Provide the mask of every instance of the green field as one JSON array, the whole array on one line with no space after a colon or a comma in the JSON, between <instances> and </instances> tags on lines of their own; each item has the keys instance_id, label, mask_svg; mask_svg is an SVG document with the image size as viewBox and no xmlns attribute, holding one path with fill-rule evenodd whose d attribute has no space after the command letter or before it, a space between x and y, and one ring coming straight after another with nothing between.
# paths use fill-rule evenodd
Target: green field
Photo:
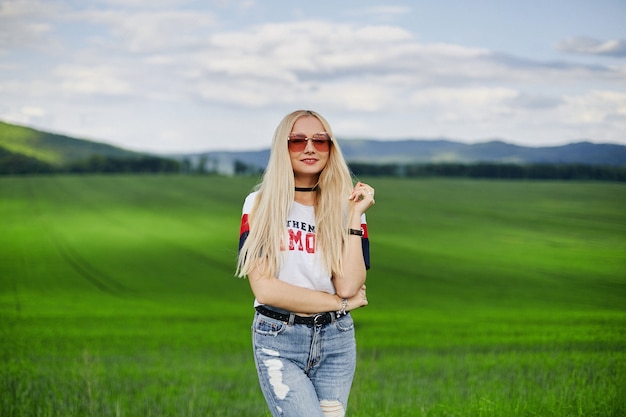
<instances>
[{"instance_id":1,"label":"green field","mask_svg":"<svg viewBox=\"0 0 626 417\"><path fill-rule=\"evenodd\" d=\"M360 357L347 416L626 416L626 185L614 183L372 179L377 203L368 213L373 265L368 276L368 307L354 312ZM256 379L250 343L253 298L247 282L233 277L235 264L241 205L256 179L201 176L54 176L48 177L0 177L0 416L26 416L269 416Z\"/></svg>"}]
</instances>

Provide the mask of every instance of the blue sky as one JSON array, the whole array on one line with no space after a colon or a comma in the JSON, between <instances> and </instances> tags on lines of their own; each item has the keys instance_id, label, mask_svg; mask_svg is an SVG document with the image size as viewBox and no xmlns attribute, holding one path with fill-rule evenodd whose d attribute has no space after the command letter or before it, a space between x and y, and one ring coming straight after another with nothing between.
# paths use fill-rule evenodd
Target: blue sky
<instances>
[{"instance_id":1,"label":"blue sky","mask_svg":"<svg viewBox=\"0 0 626 417\"><path fill-rule=\"evenodd\" d=\"M497 139L528 146L549 146L585 140L601 143L626 143L626 0L460 1L318 1L314 2L243 0L0 0L0 120L118 145L130 149L167 153L212 150L260 149L269 146L274 129L284 114L301 107L317 110L328 118L338 138L445 138L470 143Z\"/></svg>"}]
</instances>

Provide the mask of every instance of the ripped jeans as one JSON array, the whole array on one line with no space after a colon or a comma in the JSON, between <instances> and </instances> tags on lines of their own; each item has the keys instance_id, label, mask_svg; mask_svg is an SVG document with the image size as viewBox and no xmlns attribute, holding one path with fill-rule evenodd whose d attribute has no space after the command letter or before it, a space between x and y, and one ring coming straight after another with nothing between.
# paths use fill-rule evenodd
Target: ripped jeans
<instances>
[{"instance_id":1,"label":"ripped jeans","mask_svg":"<svg viewBox=\"0 0 626 417\"><path fill-rule=\"evenodd\" d=\"M253 347L256 366L261 388L273 417L344 417L355 369L356 359L356 347L353 318L349 314L323 325L292 324L265 316L256 312L252 328Z\"/></svg>"}]
</instances>

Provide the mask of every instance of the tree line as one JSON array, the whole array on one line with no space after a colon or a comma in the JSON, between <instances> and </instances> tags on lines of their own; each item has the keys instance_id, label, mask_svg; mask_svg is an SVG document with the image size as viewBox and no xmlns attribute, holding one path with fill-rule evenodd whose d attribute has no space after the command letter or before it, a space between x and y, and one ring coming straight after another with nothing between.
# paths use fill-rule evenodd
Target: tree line
<instances>
[{"instance_id":1,"label":"tree line","mask_svg":"<svg viewBox=\"0 0 626 417\"><path fill-rule=\"evenodd\" d=\"M41 174L65 173L178 173L181 169L180 162L171 159L152 156L126 157L114 157L98 155L94 155L88 158L60 165L51 164L32 157L7 151L0 147L0 175Z\"/></svg>"},{"instance_id":2,"label":"tree line","mask_svg":"<svg viewBox=\"0 0 626 417\"><path fill-rule=\"evenodd\" d=\"M364 176L390 176L413 177L453 177L511 179L595 180L610 181L626 181L626 166L613 166L578 164L552 164L548 163L534 164L516 164L483 162L466 164L458 163L372 164L368 163L351 163L350 168L355 175Z\"/></svg>"},{"instance_id":3,"label":"tree line","mask_svg":"<svg viewBox=\"0 0 626 417\"><path fill-rule=\"evenodd\" d=\"M564 180L577 180L626 181L626 166L607 166L580 164L520 164L484 162L480 163L439 163L383 164L352 162L348 164L352 172L358 176L435 177L454 177L535 180L543 179ZM193 167L189 161L179 161L167 158L145 155L132 158L95 155L85 159L68 163L61 166L54 165L29 156L14 153L0 147L0 175L68 173L171 173L194 174L218 174L217 163L208 166L206 161L201 161ZM262 172L262 168L236 160L233 164L232 175L255 175Z\"/></svg>"}]
</instances>

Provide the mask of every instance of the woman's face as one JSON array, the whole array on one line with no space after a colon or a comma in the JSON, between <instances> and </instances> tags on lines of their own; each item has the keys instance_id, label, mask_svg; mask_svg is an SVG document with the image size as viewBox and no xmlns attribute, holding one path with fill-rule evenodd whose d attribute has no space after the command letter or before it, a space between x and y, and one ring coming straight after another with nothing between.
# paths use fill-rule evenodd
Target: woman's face
<instances>
[{"instance_id":1,"label":"woman's face","mask_svg":"<svg viewBox=\"0 0 626 417\"><path fill-rule=\"evenodd\" d=\"M320 173L327 164L330 152L330 143L328 143L327 150L323 145L321 150L313 144L313 140L307 140L305 147L301 150L295 149L293 151L291 146L289 150L293 170L295 179L308 180L316 182ZM307 138L312 138L320 133L325 133L323 125L316 117L310 116L303 116L296 120L291 131L292 134L302 134Z\"/></svg>"}]
</instances>

